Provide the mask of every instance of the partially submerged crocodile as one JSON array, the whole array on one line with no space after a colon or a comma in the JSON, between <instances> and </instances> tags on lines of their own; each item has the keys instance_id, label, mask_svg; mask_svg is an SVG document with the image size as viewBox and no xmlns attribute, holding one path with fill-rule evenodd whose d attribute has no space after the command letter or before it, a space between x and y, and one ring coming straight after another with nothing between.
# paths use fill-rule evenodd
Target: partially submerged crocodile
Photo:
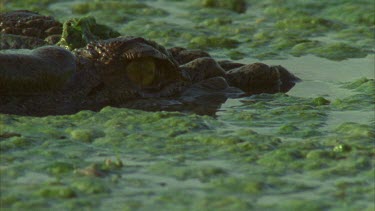
<instances>
[{"instance_id":1,"label":"partially submerged crocodile","mask_svg":"<svg viewBox=\"0 0 375 211\"><path fill-rule=\"evenodd\" d=\"M197 113L212 114L229 97L239 97L253 94L286 92L292 88L299 79L281 66L270 66L260 63L256 63L247 65L230 61L216 61L206 52L198 50L190 50L179 47L167 49L155 42L139 37L122 37L116 32L103 25L97 24L94 19L76 19L68 21L63 25L52 18L28 11L15 11L13 12L0 14L0 48L5 49L13 49L0 52L0 112L12 114L42 116L46 115L69 114L85 109L98 110L106 106L126 107L150 110L191 110ZM92 30L93 26L97 26L96 31Z\"/></svg>"}]
</instances>

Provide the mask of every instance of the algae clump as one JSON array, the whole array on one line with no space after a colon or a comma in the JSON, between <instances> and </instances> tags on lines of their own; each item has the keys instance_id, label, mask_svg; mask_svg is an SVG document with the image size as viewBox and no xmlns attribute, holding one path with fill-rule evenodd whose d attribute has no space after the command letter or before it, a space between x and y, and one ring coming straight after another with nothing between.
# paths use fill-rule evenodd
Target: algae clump
<instances>
[{"instance_id":1,"label":"algae clump","mask_svg":"<svg viewBox=\"0 0 375 211\"><path fill-rule=\"evenodd\" d=\"M90 42L93 41L112 38L120 36L120 34L107 26L100 24L96 22L95 18L91 17L85 17L81 18L74 18L64 22L62 36L60 40L57 45L64 47L70 50L72 50L83 47Z\"/></svg>"},{"instance_id":2,"label":"algae clump","mask_svg":"<svg viewBox=\"0 0 375 211\"><path fill-rule=\"evenodd\" d=\"M245 0L205 0L201 2L202 6L207 7L215 8L219 8L228 9L236 12L241 13L245 12L247 8L247 5Z\"/></svg>"}]
</instances>

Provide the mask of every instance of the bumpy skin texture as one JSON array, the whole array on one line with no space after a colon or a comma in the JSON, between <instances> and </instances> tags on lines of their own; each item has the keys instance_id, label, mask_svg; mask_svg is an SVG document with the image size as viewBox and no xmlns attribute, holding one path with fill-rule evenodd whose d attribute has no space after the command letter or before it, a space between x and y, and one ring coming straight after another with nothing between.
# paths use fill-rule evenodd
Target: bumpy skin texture
<instances>
[{"instance_id":1,"label":"bumpy skin texture","mask_svg":"<svg viewBox=\"0 0 375 211\"><path fill-rule=\"evenodd\" d=\"M0 13L0 32L2 35L6 34L8 39L2 39L0 45L0 49L32 48L48 44L55 44L60 38L62 31L62 24L54 19L53 17L40 15L37 13L25 10L16 11L7 13ZM27 46L24 42L20 42L19 39L23 39L26 40L26 43L32 43Z\"/></svg>"},{"instance_id":2,"label":"bumpy skin texture","mask_svg":"<svg viewBox=\"0 0 375 211\"><path fill-rule=\"evenodd\" d=\"M285 92L292 88L299 79L281 66L270 66L260 63L247 65L228 61L215 61L207 52L176 47L168 50L155 42L138 37L120 37L89 42L85 47L71 51L55 46L48 46L37 48L25 53L15 52L0 53L0 112L13 114L38 116L74 113L82 109L98 110L105 106L127 107L148 110L186 110L201 114L214 114L218 107L229 97L239 97L264 92L268 93ZM23 21L23 15L30 18L30 13L16 12L13 14L3 15L3 20L10 22L17 16ZM29 40L20 38L21 42ZM38 39L40 37L26 37Z\"/></svg>"},{"instance_id":3,"label":"bumpy skin texture","mask_svg":"<svg viewBox=\"0 0 375 211\"><path fill-rule=\"evenodd\" d=\"M120 37L101 41L96 41L89 44L84 48L75 51L78 66L83 78L89 73L92 74L95 69L95 75L100 78L99 82L96 87L90 88L90 95L100 96L104 96L114 103L119 102L123 102L129 99L140 98L163 97L167 97L175 95L181 91L183 87L190 83L189 78L179 69L178 64L166 49L154 42L137 37Z\"/></svg>"},{"instance_id":4,"label":"bumpy skin texture","mask_svg":"<svg viewBox=\"0 0 375 211\"><path fill-rule=\"evenodd\" d=\"M165 98L177 95L191 83L189 79L179 68L178 64L166 49L152 41L148 41L142 38L125 37L92 42L84 48L72 52L56 46L48 46L35 49L26 54L12 53L0 54L0 93L0 111L6 113L12 113L30 115L39 115L73 113L83 109L97 110L107 105L120 106L134 99L149 98ZM56 76L60 76L60 81L56 84ZM53 83L54 87L47 85ZM16 61L22 61L19 65ZM15 104L15 98L19 103ZM51 72L56 74L51 76Z\"/></svg>"},{"instance_id":5,"label":"bumpy skin texture","mask_svg":"<svg viewBox=\"0 0 375 211\"><path fill-rule=\"evenodd\" d=\"M199 50L190 50L180 47L174 47L167 50L169 50L169 51L178 63L181 65L185 64L194 60L195 59L205 57L210 57L210 55L206 52Z\"/></svg>"}]
</instances>

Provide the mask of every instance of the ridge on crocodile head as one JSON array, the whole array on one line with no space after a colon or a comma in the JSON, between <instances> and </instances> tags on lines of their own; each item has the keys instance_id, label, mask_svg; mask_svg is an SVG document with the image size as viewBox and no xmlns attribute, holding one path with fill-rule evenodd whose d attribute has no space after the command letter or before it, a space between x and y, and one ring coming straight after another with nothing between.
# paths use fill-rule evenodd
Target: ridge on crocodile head
<instances>
[{"instance_id":1,"label":"ridge on crocodile head","mask_svg":"<svg viewBox=\"0 0 375 211\"><path fill-rule=\"evenodd\" d=\"M110 39L91 42L85 47L74 51L80 71L91 72L94 68L97 74L100 78L100 83L94 88L97 95L100 91L102 95L113 96L112 101L123 101L130 98L134 98L167 97L172 96L180 92L182 88L190 84L188 76L181 71L178 64L167 50L163 47L154 42L138 37L120 37Z\"/></svg>"}]
</instances>

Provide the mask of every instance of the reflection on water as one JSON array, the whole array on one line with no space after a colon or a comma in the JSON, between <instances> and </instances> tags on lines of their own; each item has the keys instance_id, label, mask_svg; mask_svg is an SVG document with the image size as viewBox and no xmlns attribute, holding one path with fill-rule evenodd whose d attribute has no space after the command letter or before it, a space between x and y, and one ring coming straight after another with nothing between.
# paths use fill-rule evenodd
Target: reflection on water
<instances>
[{"instance_id":1,"label":"reflection on water","mask_svg":"<svg viewBox=\"0 0 375 211\"><path fill-rule=\"evenodd\" d=\"M311 56L295 57L291 57L286 60L265 60L261 62L271 65L281 65L285 67L297 76L302 79L302 82L296 84L296 86L287 93L288 95L302 97L312 97L323 96L329 99L335 99L349 96L354 93L347 89L341 88L341 83L355 80L364 77L371 78L375 78L375 55L370 55L365 58L355 59L349 59L338 62L325 59L310 55ZM239 62L251 63L258 61L254 59L244 59ZM231 101L227 103L233 103Z\"/></svg>"},{"instance_id":2,"label":"reflection on water","mask_svg":"<svg viewBox=\"0 0 375 211\"><path fill-rule=\"evenodd\" d=\"M352 82L364 77L372 79L375 78L374 60L375 56L372 55L365 58L357 59L350 59L339 62L332 61L312 56L306 56L298 58L294 57L287 60L277 60L261 61L271 65L280 64L287 68L297 76L301 78L302 82L297 83L295 87L285 94L296 97L302 100L309 99L313 99L317 97L323 97L333 102L338 99L349 98L359 93L353 90L342 87L344 82ZM331 109L327 107L327 116L322 131L331 131L339 125L346 122L353 122L361 124L366 124L373 123L375 119L373 111L363 107L364 110L347 109L343 110ZM220 118L226 115L231 111L242 112L241 108L244 107L246 101L255 97L247 97L249 98L229 99L220 107L220 111L215 114ZM266 127L251 126L258 132L268 134L275 134L275 129L271 124ZM255 62L255 60L247 59L240 62ZM257 110L257 108L247 107L247 111ZM271 109L279 109L275 107Z\"/></svg>"}]
</instances>

